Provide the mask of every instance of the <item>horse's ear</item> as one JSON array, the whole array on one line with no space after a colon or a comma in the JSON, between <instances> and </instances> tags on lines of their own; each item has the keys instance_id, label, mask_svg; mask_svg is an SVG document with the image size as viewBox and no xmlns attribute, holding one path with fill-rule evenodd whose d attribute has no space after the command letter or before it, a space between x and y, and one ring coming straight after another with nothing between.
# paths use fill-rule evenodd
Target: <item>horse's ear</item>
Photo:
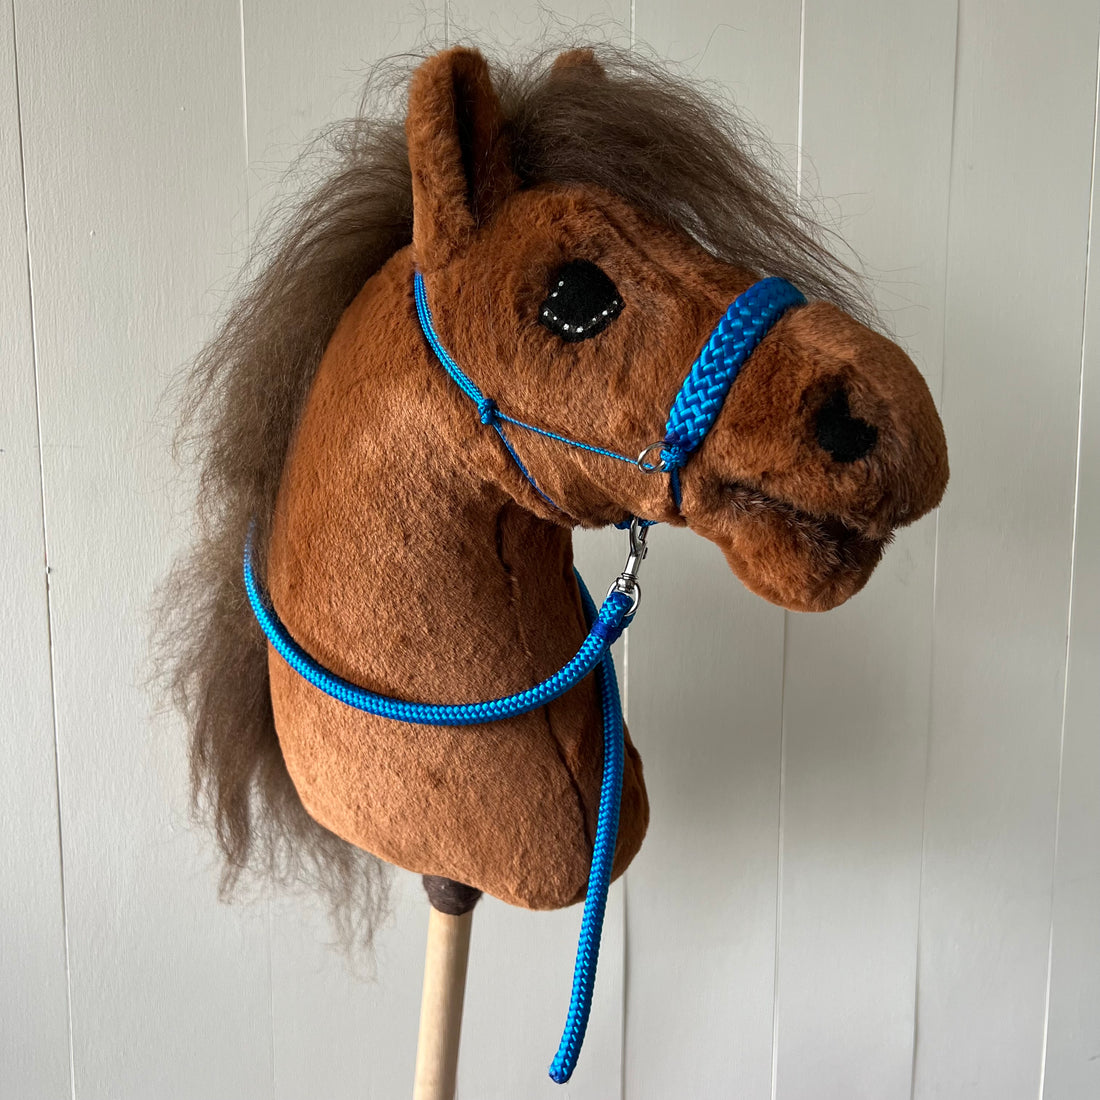
<instances>
[{"instance_id":1,"label":"horse's ear","mask_svg":"<svg viewBox=\"0 0 1100 1100\"><path fill-rule=\"evenodd\" d=\"M488 64L478 51L459 47L436 54L421 64L411 80L406 126L413 191L413 239L418 267L424 272L442 266L465 244L476 227L489 219L501 202L518 184L512 168L502 107L493 86Z\"/></svg>"},{"instance_id":2,"label":"horse's ear","mask_svg":"<svg viewBox=\"0 0 1100 1100\"><path fill-rule=\"evenodd\" d=\"M552 66L552 71L555 76L579 74L583 74L594 80L602 80L607 76L604 68L591 48L584 47L572 49L559 54L555 59Z\"/></svg>"}]
</instances>

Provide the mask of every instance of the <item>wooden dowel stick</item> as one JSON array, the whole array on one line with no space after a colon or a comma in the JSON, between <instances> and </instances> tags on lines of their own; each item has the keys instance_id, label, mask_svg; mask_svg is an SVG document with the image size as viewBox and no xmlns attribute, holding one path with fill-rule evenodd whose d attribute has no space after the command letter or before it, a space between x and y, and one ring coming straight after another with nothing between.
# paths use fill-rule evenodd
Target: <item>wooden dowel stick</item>
<instances>
[{"instance_id":1,"label":"wooden dowel stick","mask_svg":"<svg viewBox=\"0 0 1100 1100\"><path fill-rule=\"evenodd\" d=\"M429 916L413 1100L453 1100L454 1094L472 917L472 909L459 916L448 915L432 907Z\"/></svg>"}]
</instances>

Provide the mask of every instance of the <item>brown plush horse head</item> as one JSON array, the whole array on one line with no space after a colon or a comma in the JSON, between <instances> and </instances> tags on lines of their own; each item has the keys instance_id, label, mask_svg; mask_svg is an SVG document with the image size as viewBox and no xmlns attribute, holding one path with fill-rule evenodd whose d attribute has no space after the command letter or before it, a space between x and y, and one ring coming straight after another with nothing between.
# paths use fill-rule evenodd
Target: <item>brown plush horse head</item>
<instances>
[{"instance_id":1,"label":"brown plush horse head","mask_svg":"<svg viewBox=\"0 0 1100 1100\"><path fill-rule=\"evenodd\" d=\"M403 724L350 709L319 691L266 649L242 595L239 556L250 521L271 601L293 638L322 664L353 684L412 701L474 702L524 689L567 661L587 631L571 566L571 529L639 518L688 526L720 545L736 575L757 594L793 610L828 610L864 585L894 530L937 505L948 478L944 435L926 384L903 351L863 323L852 285L766 172L746 154L740 130L694 90L624 54L566 53L552 66L494 77L480 53L458 48L426 59L412 78L405 131L360 119L346 135L341 166L299 213L271 261L200 361L192 413L211 410L204 436L207 539L175 591L193 644L179 655L177 683L192 720L196 790L209 797L232 873L265 854L272 870L311 870L338 900L361 889L360 849L402 866L479 887L514 904L543 909L571 904L585 894L600 781L600 708L591 679L537 712L470 729ZM764 275L784 276L810 300L780 317L745 363L711 428L670 492L670 478L598 452L637 454L659 439L686 372L731 302ZM419 325L412 288L420 271L440 341L501 411L599 450L571 449L544 435L516 432L511 454L437 360ZM640 762L628 744L615 873L638 851L648 819Z\"/></svg>"}]
</instances>

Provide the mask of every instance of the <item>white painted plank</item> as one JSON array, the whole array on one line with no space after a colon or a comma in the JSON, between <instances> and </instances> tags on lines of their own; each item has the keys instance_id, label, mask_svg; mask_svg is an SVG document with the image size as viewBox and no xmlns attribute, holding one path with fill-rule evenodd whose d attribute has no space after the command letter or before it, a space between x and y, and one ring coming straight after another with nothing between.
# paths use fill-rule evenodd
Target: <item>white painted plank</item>
<instances>
[{"instance_id":1,"label":"white painted plank","mask_svg":"<svg viewBox=\"0 0 1100 1100\"><path fill-rule=\"evenodd\" d=\"M272 1005L274 1098L287 1100L316 1095L332 1100L403 1095L411 1091L427 911L419 881L403 874L396 879L390 923L378 933L372 956L351 960L332 945L333 935L324 906L306 897L285 897L272 904ZM309 7L285 0L245 0L242 9L247 129L249 212L252 226L241 227L246 240L271 204L293 196L297 181L286 173L306 144L323 127L355 113L366 72L379 58L421 47L425 39L442 40L442 9L400 13L385 5L333 0Z\"/></svg>"},{"instance_id":2,"label":"white painted plank","mask_svg":"<svg viewBox=\"0 0 1100 1100\"><path fill-rule=\"evenodd\" d=\"M411 1095L416 1043L427 907L418 877L400 872L394 880L390 918L377 932L371 956L351 960L333 944L333 932L323 905L299 897L281 898L272 905L272 961L274 1096L287 1100L314 1097L337 1100Z\"/></svg>"},{"instance_id":3,"label":"white painted plank","mask_svg":"<svg viewBox=\"0 0 1100 1100\"><path fill-rule=\"evenodd\" d=\"M1096 74L1096 5L1082 2L1045 6L985 2L961 5L948 260L943 406L954 475L939 520L931 730L921 913L915 1097L1033 1098L1040 1084L1064 684L1085 265Z\"/></svg>"},{"instance_id":4,"label":"white painted plank","mask_svg":"<svg viewBox=\"0 0 1100 1100\"><path fill-rule=\"evenodd\" d=\"M368 979L327 946L330 935L324 916L313 906L288 899L273 907L273 985L275 1096L288 1099L314 1093L332 1099L403 1095L412 1080L427 909L418 878L399 873L391 920L378 936ZM611 892L594 1011L580 1067L566 1090L550 1084L546 1072L565 1019L580 912L579 906L559 914L532 914L485 899L475 913L459 1075L459 1094L484 1100L555 1092L558 1096L606 1098L618 1092L620 1075L622 980L622 910L620 889ZM354 112L364 71L380 56L443 42L442 18L431 10L401 17L380 5L368 7L335 0L309 10L283 2L250 0L243 7L251 210L254 219L294 182L279 183L304 142L323 125ZM503 41L518 50L526 43L535 8L482 8L462 16L475 41ZM585 533L578 541L578 565L597 587L620 571L621 536Z\"/></svg>"},{"instance_id":5,"label":"white painted plank","mask_svg":"<svg viewBox=\"0 0 1100 1100\"><path fill-rule=\"evenodd\" d=\"M635 1100L672 1096L768 1096L771 1078L779 792L782 613L742 591L717 550L689 532L671 528L651 534L645 581L646 613L632 626L627 655L631 728L644 763L651 810L650 834L627 876L626 1095Z\"/></svg>"},{"instance_id":6,"label":"white painted plank","mask_svg":"<svg viewBox=\"0 0 1100 1100\"><path fill-rule=\"evenodd\" d=\"M511 3L500 0L446 0L446 43L479 45L489 53L507 58L576 41L582 43L610 41L622 45L629 44L631 0L557 0L551 3L540 0L521 0Z\"/></svg>"},{"instance_id":7,"label":"white painted plank","mask_svg":"<svg viewBox=\"0 0 1100 1100\"><path fill-rule=\"evenodd\" d=\"M382 58L442 45L445 35L442 0L399 9L387 3L328 0L309 6L291 0L241 0L245 78L249 197L253 229L268 205L286 194L287 172L308 141L332 122L355 115L366 76L372 65Z\"/></svg>"},{"instance_id":8,"label":"white painted plank","mask_svg":"<svg viewBox=\"0 0 1100 1100\"><path fill-rule=\"evenodd\" d=\"M646 602L628 641L628 701L632 729L644 762L651 803L650 833L627 878L626 1094L633 1100L664 1100L668 1097L769 1096L771 1083L780 760L783 612L743 590L716 549L687 531L657 529L651 537L644 582ZM637 41L686 66L697 78L718 80L792 158L797 135L799 4L740 2L724 6L719 17L712 4L640 1L636 6Z\"/></svg>"},{"instance_id":9,"label":"white painted plank","mask_svg":"<svg viewBox=\"0 0 1100 1100\"><path fill-rule=\"evenodd\" d=\"M936 521L931 516L900 535L864 591L849 604L825 615L787 616L784 706L785 727L782 886L777 987L777 1098L788 1100L862 1096L883 1100L909 1100L915 1005L916 931L921 868L923 798L926 766ZM955 0L913 5L886 5L870 0L806 5L803 55L802 150L807 189L823 197L872 277L883 319L917 362L936 394L941 367L956 26Z\"/></svg>"},{"instance_id":10,"label":"white painted plank","mask_svg":"<svg viewBox=\"0 0 1100 1100\"><path fill-rule=\"evenodd\" d=\"M1100 266L1095 235L1100 202L1094 173L1080 424L1078 447L1075 544L1063 740L1057 861L1053 902L1048 1024L1043 1096L1046 1100L1100 1096L1100 795Z\"/></svg>"},{"instance_id":11,"label":"white painted plank","mask_svg":"<svg viewBox=\"0 0 1100 1100\"><path fill-rule=\"evenodd\" d=\"M271 1072L268 943L265 916L218 905L210 842L187 828L187 775L181 729L149 722L150 703L141 685L151 586L164 572L182 532L173 528L173 477L168 451L169 413L159 401L169 376L192 354L206 333L209 286L224 277L231 219L244 198L239 26L236 10L223 4L72 5L58 0L20 1L17 15L44 458L46 528L51 558L51 601L71 978L76 1098L269 1098Z\"/></svg>"},{"instance_id":12,"label":"white painted plank","mask_svg":"<svg viewBox=\"0 0 1100 1100\"><path fill-rule=\"evenodd\" d=\"M49 635L34 362L23 192L13 11L6 5L0 11L0 318L0 497L0 571L5 589L0 604L0 838L0 989L7 993L0 997L0 1096L40 1100L68 1095L70 1090L68 1014L59 829L51 695Z\"/></svg>"}]
</instances>

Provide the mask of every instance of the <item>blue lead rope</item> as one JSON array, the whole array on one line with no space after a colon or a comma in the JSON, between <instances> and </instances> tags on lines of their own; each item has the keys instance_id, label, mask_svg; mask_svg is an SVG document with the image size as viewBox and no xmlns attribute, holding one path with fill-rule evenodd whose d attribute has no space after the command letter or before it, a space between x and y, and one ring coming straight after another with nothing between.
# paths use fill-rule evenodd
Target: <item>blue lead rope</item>
<instances>
[{"instance_id":1,"label":"blue lead rope","mask_svg":"<svg viewBox=\"0 0 1100 1100\"><path fill-rule=\"evenodd\" d=\"M253 528L246 539L243 567L245 588L253 613L268 641L293 670L324 693L349 706L374 715L414 724L458 726L481 724L531 712L558 698L595 670L602 709L604 763L593 852L577 950L572 993L562 1040L549 1072L555 1083L568 1081L576 1065L589 1019L603 923L617 839L624 760L624 727L617 681L610 647L633 618L638 599L613 587L598 612L580 574L575 571L589 632L574 658L551 676L528 690L482 703L444 705L409 702L375 693L353 684L324 667L291 636L256 577L253 558Z\"/></svg>"},{"instance_id":2,"label":"blue lead rope","mask_svg":"<svg viewBox=\"0 0 1100 1100\"><path fill-rule=\"evenodd\" d=\"M550 1078L561 1085L568 1081L576 1065L589 1019L607 898L611 877L619 823L624 761L624 726L619 693L613 659L608 651L603 657L597 670L597 680L602 708L604 761L596 832L575 962L573 984L566 1022L557 1053L549 1069ZM595 607L582 581L580 588L586 616L590 622L595 614Z\"/></svg>"}]
</instances>

